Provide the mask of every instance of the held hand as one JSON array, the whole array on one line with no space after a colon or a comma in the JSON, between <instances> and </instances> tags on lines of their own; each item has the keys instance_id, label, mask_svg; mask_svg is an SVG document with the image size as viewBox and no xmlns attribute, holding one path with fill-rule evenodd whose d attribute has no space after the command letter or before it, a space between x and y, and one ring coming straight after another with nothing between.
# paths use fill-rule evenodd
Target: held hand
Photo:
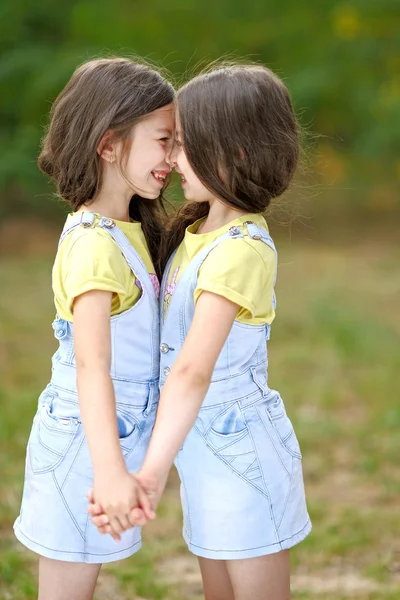
<instances>
[{"instance_id":1,"label":"held hand","mask_svg":"<svg viewBox=\"0 0 400 600\"><path fill-rule=\"evenodd\" d=\"M93 491L89 499L97 501L88 508L91 515L97 514L98 516L103 515L100 526L105 525L104 514L108 519L108 527L106 532L111 533L116 540L126 530L132 527L130 517L131 509L133 508L139 511L136 515L137 520L142 524L155 517L149 497L135 479L126 471L119 472L118 474L114 471L112 476L96 476L94 484Z\"/></svg>"},{"instance_id":2,"label":"held hand","mask_svg":"<svg viewBox=\"0 0 400 600\"><path fill-rule=\"evenodd\" d=\"M151 507L151 512L146 514L143 505L139 503L137 507L132 508L128 515L128 519L131 527L145 525L149 519L155 519L155 513L153 512L157 505L165 485L167 477L163 478L162 482L157 483L155 478L142 472L131 474L132 478L139 484L140 488L146 492L147 497L150 501ZM103 534L108 533L112 535L115 539L120 539L113 530L110 520L100 503L94 502L94 497L92 489L88 496L90 504L88 508L92 523L98 528L99 532Z\"/></svg>"}]
</instances>

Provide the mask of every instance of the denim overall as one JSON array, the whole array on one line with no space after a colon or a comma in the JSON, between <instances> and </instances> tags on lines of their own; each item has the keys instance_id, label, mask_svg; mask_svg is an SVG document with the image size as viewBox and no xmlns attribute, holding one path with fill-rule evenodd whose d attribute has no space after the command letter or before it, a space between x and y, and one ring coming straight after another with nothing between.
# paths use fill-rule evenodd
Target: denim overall
<instances>
[{"instance_id":1,"label":"denim overall","mask_svg":"<svg viewBox=\"0 0 400 600\"><path fill-rule=\"evenodd\" d=\"M77 390L73 323L57 317L53 324L54 334L59 341L59 348L53 356L51 381L40 396L27 448L25 480L21 511L14 527L16 536L25 546L45 557L74 562L101 563L122 559L136 552L141 546L140 528L134 528L124 533L120 542L116 542L108 535L100 535L89 519L87 494L93 483L93 471L85 434L81 421ZM124 234L111 219L102 218L97 222L94 213L78 213L64 228L60 242L76 227L103 227L113 238L132 271L142 292L141 297L134 306L120 314L110 317L112 354L111 375L114 387L121 448L129 471L137 471L142 464L154 423L159 394L158 389L159 365L159 323L158 300L152 281L143 262Z\"/></svg>"},{"instance_id":2,"label":"denim overall","mask_svg":"<svg viewBox=\"0 0 400 600\"><path fill-rule=\"evenodd\" d=\"M292 547L308 535L311 525L306 506L299 444L279 393L267 387L267 341L270 335L270 325L249 325L235 321L215 366L210 386L195 423L188 435L175 461L181 482L181 495L184 518L183 534L191 552L202 557L214 559L236 559L257 557ZM233 227L197 255L185 269L175 289L161 332L160 386L163 385L188 333L195 311L194 296L200 267L219 243L234 244L237 239L247 236L266 244L276 252L272 239L267 232L250 221L241 226ZM164 274L162 289L163 299L173 258L172 256Z\"/></svg>"}]
</instances>

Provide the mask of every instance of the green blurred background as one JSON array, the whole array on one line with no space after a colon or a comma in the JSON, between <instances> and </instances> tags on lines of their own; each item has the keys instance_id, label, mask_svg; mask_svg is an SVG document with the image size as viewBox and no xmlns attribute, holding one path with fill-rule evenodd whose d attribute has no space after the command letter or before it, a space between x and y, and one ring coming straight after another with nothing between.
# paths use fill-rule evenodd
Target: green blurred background
<instances>
[{"instance_id":1,"label":"green blurred background","mask_svg":"<svg viewBox=\"0 0 400 600\"><path fill-rule=\"evenodd\" d=\"M169 69L178 86L195 72L197 66L226 55L263 62L285 79L306 135L304 166L291 192L273 205L268 223L279 247L278 316L270 345L270 383L281 390L302 445L309 506L314 525L313 534L293 552L293 597L300 599L398 599L400 595L400 525L398 514L400 495L399 319L398 302L400 288L398 231L400 160L400 5L398 0L307 1L172 0L95 2L3 0L0 6L0 117L1 121L0 210L0 599L35 599L36 560L14 540L11 527L20 503L25 447L37 397L49 378L50 357L56 346L49 327L52 317L51 268L65 207L50 196L53 190L35 166L39 143L51 104L78 64L97 55L140 55ZM103 570L97 594L99 600L202 598L197 563L182 543L177 477L173 472L156 522L144 531L146 544L138 556ZM179 189L172 187L168 196L181 201Z\"/></svg>"}]
</instances>

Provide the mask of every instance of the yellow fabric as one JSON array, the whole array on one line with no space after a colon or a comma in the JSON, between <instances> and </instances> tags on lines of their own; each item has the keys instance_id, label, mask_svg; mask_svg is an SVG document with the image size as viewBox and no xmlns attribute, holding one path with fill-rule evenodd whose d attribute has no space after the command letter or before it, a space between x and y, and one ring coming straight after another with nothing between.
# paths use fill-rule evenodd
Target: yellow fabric
<instances>
[{"instance_id":1,"label":"yellow fabric","mask_svg":"<svg viewBox=\"0 0 400 600\"><path fill-rule=\"evenodd\" d=\"M165 296L163 300L163 310L165 316L177 283L184 270L197 253L209 245L233 226L242 227L246 237L221 242L207 257L200 268L197 286L194 293L195 303L203 291L209 291L224 297L241 306L236 317L239 322L256 325L273 322L275 314L272 304L274 281L276 266L276 256L274 251L262 241L248 237L244 221L251 221L268 231L267 223L261 214L248 214L238 218L219 229L208 233L196 234L198 228L204 219L200 219L187 228L184 239L177 250L169 273Z\"/></svg>"},{"instance_id":2,"label":"yellow fabric","mask_svg":"<svg viewBox=\"0 0 400 600\"><path fill-rule=\"evenodd\" d=\"M113 292L111 315L116 315L132 307L140 297L141 292L136 283L136 279L119 248L107 230L94 225L90 228L77 227L63 240L56 256L52 274L52 282L56 309L59 316L69 321L73 321L73 303L75 298L81 294L91 290L101 290ZM154 282L155 278L155 271L140 222L126 222L114 220L116 224L123 232L142 259ZM96 214L96 225L101 215ZM70 214L67 218L67 225L72 216Z\"/></svg>"}]
</instances>

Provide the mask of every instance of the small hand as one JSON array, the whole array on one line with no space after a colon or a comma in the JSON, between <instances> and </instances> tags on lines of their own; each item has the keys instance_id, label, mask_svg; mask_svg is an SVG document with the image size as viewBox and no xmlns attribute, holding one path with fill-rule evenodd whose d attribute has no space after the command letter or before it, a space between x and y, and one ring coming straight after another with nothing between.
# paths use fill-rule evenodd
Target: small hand
<instances>
[{"instance_id":1,"label":"small hand","mask_svg":"<svg viewBox=\"0 0 400 600\"><path fill-rule=\"evenodd\" d=\"M149 519L155 519L155 515L154 510L157 505L162 492L165 486L166 478L162 484L156 484L156 479L142 472L134 474L130 474L144 491L149 499L151 508L151 512L147 513L143 510L144 506L137 507L133 507L130 511L127 517L131 527L146 525ZM119 535L117 536L110 523L110 520L100 503L94 502L94 495L92 489L88 496L90 504L88 508L92 523L98 528L99 532L103 534L108 533L115 539L120 539Z\"/></svg>"},{"instance_id":2,"label":"small hand","mask_svg":"<svg viewBox=\"0 0 400 600\"><path fill-rule=\"evenodd\" d=\"M118 476L114 473L112 478L97 478L94 483L94 487L90 495L90 501L95 500L95 504L90 506L93 510L93 514L102 515L101 523L105 525L105 517L108 519L107 530L115 539L120 539L120 535L135 524L145 524L147 520L156 518L148 496L137 481L126 471L118 472ZM133 508L140 512L135 513L135 523L131 522L131 512ZM92 510L88 511L92 514Z\"/></svg>"}]
</instances>

